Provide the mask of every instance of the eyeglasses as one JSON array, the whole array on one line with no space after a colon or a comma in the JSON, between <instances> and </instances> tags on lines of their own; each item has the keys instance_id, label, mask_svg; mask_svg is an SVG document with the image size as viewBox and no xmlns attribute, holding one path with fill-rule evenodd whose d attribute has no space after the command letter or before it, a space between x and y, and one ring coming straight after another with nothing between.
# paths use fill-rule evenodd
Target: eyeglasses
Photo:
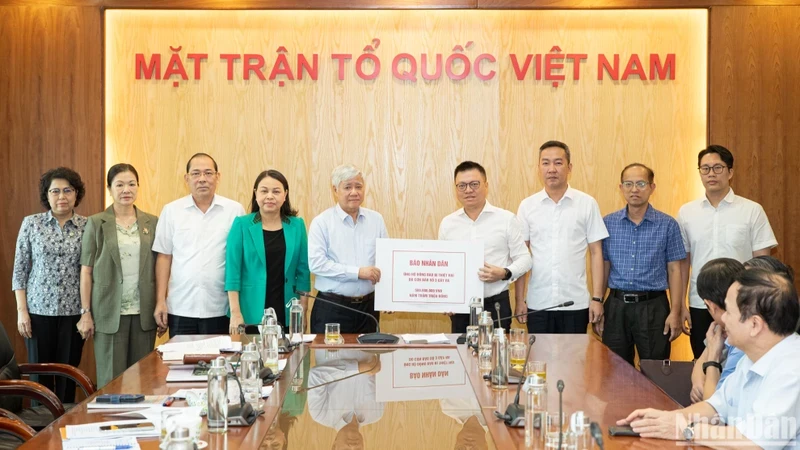
<instances>
[{"instance_id":1,"label":"eyeglasses","mask_svg":"<svg viewBox=\"0 0 800 450\"><path fill-rule=\"evenodd\" d=\"M209 170L207 170L203 172L197 171L193 171L189 173L189 176L194 179L197 179L201 177L210 178L211 178L218 173L215 171Z\"/></svg>"},{"instance_id":2,"label":"eyeglasses","mask_svg":"<svg viewBox=\"0 0 800 450\"><path fill-rule=\"evenodd\" d=\"M75 193L76 192L74 188L68 187L64 187L66 188L60 189L56 188L48 190L49 195L50 195L54 197L59 197L62 193L66 196L68 196Z\"/></svg>"},{"instance_id":3,"label":"eyeglasses","mask_svg":"<svg viewBox=\"0 0 800 450\"><path fill-rule=\"evenodd\" d=\"M466 183L459 183L455 185L458 190L462 192L466 191L467 187L470 187L473 191L478 189L481 185L481 181L472 181L474 182Z\"/></svg>"},{"instance_id":4,"label":"eyeglasses","mask_svg":"<svg viewBox=\"0 0 800 450\"><path fill-rule=\"evenodd\" d=\"M631 182L633 181L626 181L621 183L624 189L629 190L630 190L635 186L639 189L645 189L650 183L643 181Z\"/></svg>"},{"instance_id":5,"label":"eyeglasses","mask_svg":"<svg viewBox=\"0 0 800 450\"><path fill-rule=\"evenodd\" d=\"M726 165L718 164L717 165L711 166L701 166L698 168L700 173L704 175L707 175L712 169L715 174L721 174L727 167Z\"/></svg>"}]
</instances>

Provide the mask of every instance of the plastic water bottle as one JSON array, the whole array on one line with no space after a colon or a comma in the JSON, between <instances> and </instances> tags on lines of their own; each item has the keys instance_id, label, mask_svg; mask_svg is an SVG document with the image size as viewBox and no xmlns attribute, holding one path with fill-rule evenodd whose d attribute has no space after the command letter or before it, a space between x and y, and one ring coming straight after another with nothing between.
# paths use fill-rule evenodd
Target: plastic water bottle
<instances>
[{"instance_id":1,"label":"plastic water bottle","mask_svg":"<svg viewBox=\"0 0 800 450\"><path fill-rule=\"evenodd\" d=\"M261 393L261 388L262 382L259 376L260 368L260 356L257 348L254 343L248 343L245 347L241 359L241 370L240 381L242 385L242 389L246 402L250 403L254 409L260 409Z\"/></svg>"},{"instance_id":2,"label":"plastic water bottle","mask_svg":"<svg viewBox=\"0 0 800 450\"><path fill-rule=\"evenodd\" d=\"M212 361L211 367L208 372L207 406L208 430L211 433L223 433L227 432L228 401L228 386L226 362L225 358L221 356Z\"/></svg>"},{"instance_id":3,"label":"plastic water bottle","mask_svg":"<svg viewBox=\"0 0 800 450\"><path fill-rule=\"evenodd\" d=\"M262 340L263 348L262 358L265 366L271 369L273 373L278 373L279 345L279 339L281 331L280 327L277 323L274 318L268 318L268 324L264 328L264 332Z\"/></svg>"},{"instance_id":4,"label":"plastic water bottle","mask_svg":"<svg viewBox=\"0 0 800 450\"><path fill-rule=\"evenodd\" d=\"M480 315L483 311L483 300L479 297L472 297L470 303L470 326L479 326Z\"/></svg>"},{"instance_id":5,"label":"plastic water bottle","mask_svg":"<svg viewBox=\"0 0 800 450\"><path fill-rule=\"evenodd\" d=\"M289 331L290 343L299 343L303 341L304 321L303 315L304 311L299 299L293 297L290 309Z\"/></svg>"},{"instance_id":6,"label":"plastic water bottle","mask_svg":"<svg viewBox=\"0 0 800 450\"><path fill-rule=\"evenodd\" d=\"M503 328L494 329L494 335L492 341L492 362L491 385L492 389L497 390L503 390L508 388L509 358L509 343Z\"/></svg>"},{"instance_id":7,"label":"plastic water bottle","mask_svg":"<svg viewBox=\"0 0 800 450\"><path fill-rule=\"evenodd\" d=\"M490 311L482 311L479 323L479 338L478 345L479 369L487 371L492 369L492 346L493 320L492 320Z\"/></svg>"}]
</instances>

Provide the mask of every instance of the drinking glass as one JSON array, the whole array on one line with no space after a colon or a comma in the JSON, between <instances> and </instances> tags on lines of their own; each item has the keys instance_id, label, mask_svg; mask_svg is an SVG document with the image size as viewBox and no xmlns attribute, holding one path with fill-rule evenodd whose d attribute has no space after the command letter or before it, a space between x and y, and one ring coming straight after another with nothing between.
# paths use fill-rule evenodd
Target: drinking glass
<instances>
[{"instance_id":1,"label":"drinking glass","mask_svg":"<svg viewBox=\"0 0 800 450\"><path fill-rule=\"evenodd\" d=\"M341 339L340 328L340 323L325 323L325 344L339 344Z\"/></svg>"},{"instance_id":2,"label":"drinking glass","mask_svg":"<svg viewBox=\"0 0 800 450\"><path fill-rule=\"evenodd\" d=\"M517 370L522 371L528 349L526 339L526 330L519 328L512 328L509 333L510 347L510 364L512 368Z\"/></svg>"},{"instance_id":3,"label":"drinking glass","mask_svg":"<svg viewBox=\"0 0 800 450\"><path fill-rule=\"evenodd\" d=\"M546 384L547 375L546 372L546 361L529 361L526 368L525 374L529 383L532 384Z\"/></svg>"}]
</instances>

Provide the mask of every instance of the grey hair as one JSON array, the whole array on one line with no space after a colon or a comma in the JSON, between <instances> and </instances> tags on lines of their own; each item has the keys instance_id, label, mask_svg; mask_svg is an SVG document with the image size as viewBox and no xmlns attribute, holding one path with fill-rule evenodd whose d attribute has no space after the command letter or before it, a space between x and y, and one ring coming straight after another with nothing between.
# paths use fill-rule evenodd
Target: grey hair
<instances>
[{"instance_id":1,"label":"grey hair","mask_svg":"<svg viewBox=\"0 0 800 450\"><path fill-rule=\"evenodd\" d=\"M332 172L331 178L333 187L336 188L343 182L351 179L361 175L363 176L362 172L354 166L349 164L345 164L339 166L335 168Z\"/></svg>"}]
</instances>

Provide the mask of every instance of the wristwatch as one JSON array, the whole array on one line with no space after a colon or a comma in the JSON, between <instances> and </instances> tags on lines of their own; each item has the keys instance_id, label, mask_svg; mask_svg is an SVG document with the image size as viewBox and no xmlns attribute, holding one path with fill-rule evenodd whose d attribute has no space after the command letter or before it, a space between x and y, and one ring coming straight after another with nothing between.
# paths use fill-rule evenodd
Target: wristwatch
<instances>
[{"instance_id":1,"label":"wristwatch","mask_svg":"<svg viewBox=\"0 0 800 450\"><path fill-rule=\"evenodd\" d=\"M683 431L683 438L688 442L692 442L694 439L694 434L693 426L695 425L695 421L688 424L688 425Z\"/></svg>"},{"instance_id":2,"label":"wristwatch","mask_svg":"<svg viewBox=\"0 0 800 450\"><path fill-rule=\"evenodd\" d=\"M511 279L512 275L512 273L508 268L504 268L505 272L505 275L503 279L502 280L506 281Z\"/></svg>"},{"instance_id":3,"label":"wristwatch","mask_svg":"<svg viewBox=\"0 0 800 450\"><path fill-rule=\"evenodd\" d=\"M592 301L597 301L595 302L603 303L603 302L602 298L598 297L592 297Z\"/></svg>"},{"instance_id":4,"label":"wristwatch","mask_svg":"<svg viewBox=\"0 0 800 450\"><path fill-rule=\"evenodd\" d=\"M91 312L91 309L89 308L81 308L80 311L81 316L82 315Z\"/></svg>"},{"instance_id":5,"label":"wristwatch","mask_svg":"<svg viewBox=\"0 0 800 450\"><path fill-rule=\"evenodd\" d=\"M720 372L721 373L723 369L721 364L719 362L715 361L708 361L702 364L703 373L706 374L706 371L708 367L716 367Z\"/></svg>"}]
</instances>

